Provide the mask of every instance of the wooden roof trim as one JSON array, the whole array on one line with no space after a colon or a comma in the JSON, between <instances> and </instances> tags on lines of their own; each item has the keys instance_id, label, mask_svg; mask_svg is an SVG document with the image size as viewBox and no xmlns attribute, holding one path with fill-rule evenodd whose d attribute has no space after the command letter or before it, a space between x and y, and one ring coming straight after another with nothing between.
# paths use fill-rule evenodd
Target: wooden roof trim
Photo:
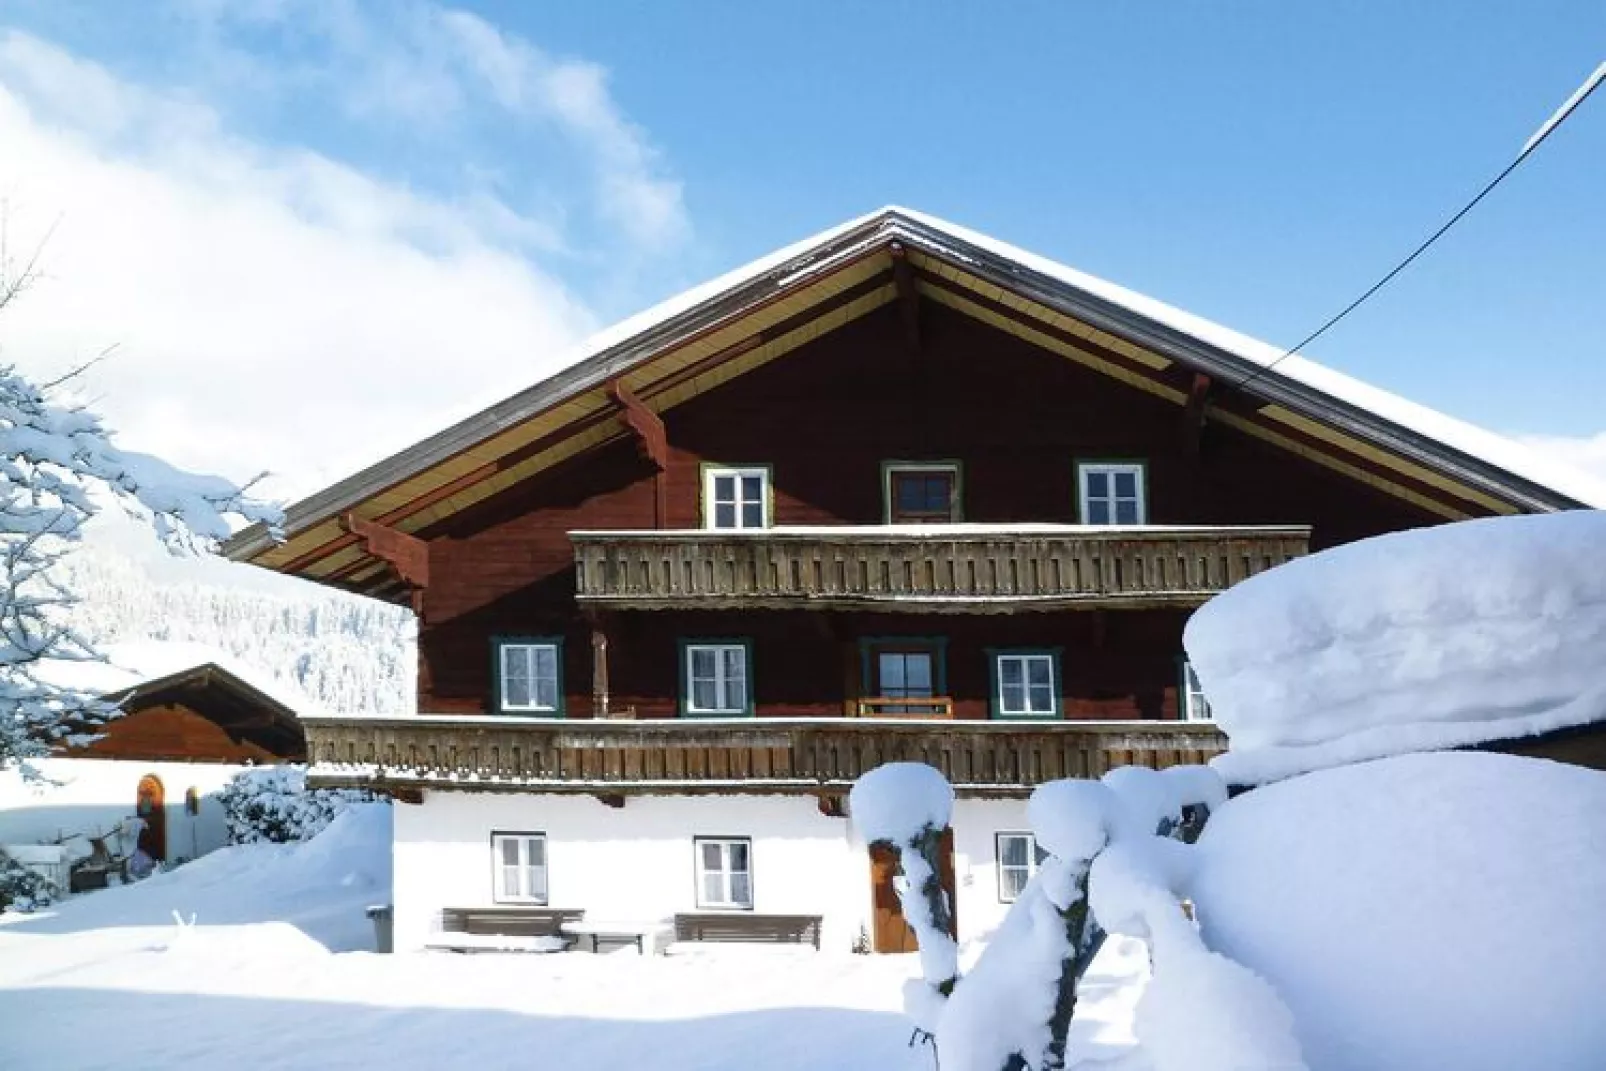
<instances>
[{"instance_id":1,"label":"wooden roof trim","mask_svg":"<svg viewBox=\"0 0 1606 1071\"><path fill-rule=\"evenodd\" d=\"M1327 455L1324 464L1440 516L1458 519L1472 515L1466 505L1471 502L1498 514L1515 512L1513 505L1443 477L1432 470L1400 460L1359 440L1329 430L1315 421L1271 423L1279 418L1273 407L1254 406L1243 396L1217 390L1210 399L1211 420L1230 412L1235 419L1218 421L1243 430L1261 429L1260 439L1284 446L1302 457L1312 458L1319 453ZM1050 350L1185 408L1192 396L1199 372L1185 372L1180 364L1172 366L1175 374L1167 375L1153 365L1107 349L1092 335L1078 336L1054 326L1029 309L1010 306L928 275L921 280L933 300L1011 333L1032 344Z\"/></svg>"},{"instance_id":2,"label":"wooden roof trim","mask_svg":"<svg viewBox=\"0 0 1606 1071\"><path fill-rule=\"evenodd\" d=\"M783 299L805 291L849 265L884 252L884 242L873 240L889 223L885 214L869 218L732 288L571 365L531 387L297 503L288 508L282 530L291 534L348 509L429 469L589 389L601 387L668 349L679 348ZM222 551L230 558L249 561L275 544L268 528L259 524L246 528L225 543Z\"/></svg>"},{"instance_id":3,"label":"wooden roof trim","mask_svg":"<svg viewBox=\"0 0 1606 1071\"><path fill-rule=\"evenodd\" d=\"M1507 499L1520 508L1540 511L1581 507L1586 504L1320 390L1266 369L1260 364L1104 298L916 220L903 220L902 239L922 254L951 262L958 258L965 270L995 285L1210 375L1227 387L1253 377L1253 393L1333 425L1361 439L1440 471L1481 491Z\"/></svg>"}]
</instances>

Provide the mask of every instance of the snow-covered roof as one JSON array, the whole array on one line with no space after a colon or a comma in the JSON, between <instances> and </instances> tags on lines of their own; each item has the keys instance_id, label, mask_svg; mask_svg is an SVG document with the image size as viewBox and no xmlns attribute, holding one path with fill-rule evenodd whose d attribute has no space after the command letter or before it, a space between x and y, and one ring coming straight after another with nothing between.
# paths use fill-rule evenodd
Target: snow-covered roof
<instances>
[{"instance_id":1,"label":"snow-covered roof","mask_svg":"<svg viewBox=\"0 0 1606 1071\"><path fill-rule=\"evenodd\" d=\"M1296 355L1122 287L925 213L891 205L816 234L652 307L588 339L564 359L557 374L289 508L284 528L289 542L278 546L263 525L239 533L223 549L231 557L293 572L356 542L336 522L348 510L371 516L396 515L403 531L417 526L420 511L438 519L444 507L461 498L461 482L492 479L502 468L491 461L497 453L521 457L508 434L589 393L604 407L612 404L601 391L664 354L725 330L761 308L812 291L833 274L897 248L939 263L1091 327L1333 431L1337 435L1426 473L1520 512L1606 506L1606 485L1500 437ZM479 464L475 472L449 470L471 451ZM590 408L568 419L596 421L597 411ZM444 505L437 489L448 483L455 489Z\"/></svg>"},{"instance_id":2,"label":"snow-covered roof","mask_svg":"<svg viewBox=\"0 0 1606 1071\"><path fill-rule=\"evenodd\" d=\"M38 663L37 675L46 683L112 699L155 682L209 666L215 666L289 711L312 712L317 708L315 702L307 695L264 672L203 644L150 640L106 644L99 649L105 661L54 660Z\"/></svg>"}]
</instances>

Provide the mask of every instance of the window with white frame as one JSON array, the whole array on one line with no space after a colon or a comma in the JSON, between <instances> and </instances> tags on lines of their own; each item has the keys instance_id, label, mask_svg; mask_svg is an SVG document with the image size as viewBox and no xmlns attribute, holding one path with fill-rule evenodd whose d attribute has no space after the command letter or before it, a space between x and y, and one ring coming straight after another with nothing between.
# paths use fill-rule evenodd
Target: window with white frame
<instances>
[{"instance_id":1,"label":"window with white frame","mask_svg":"<svg viewBox=\"0 0 1606 1071\"><path fill-rule=\"evenodd\" d=\"M1182 662L1182 718L1187 721L1214 721L1210 706L1196 673L1189 662Z\"/></svg>"},{"instance_id":2,"label":"window with white frame","mask_svg":"<svg viewBox=\"0 0 1606 1071\"><path fill-rule=\"evenodd\" d=\"M494 901L501 903L523 903L546 904L548 895L546 848L546 835L538 833L494 833L492 837L494 872Z\"/></svg>"},{"instance_id":3,"label":"window with white frame","mask_svg":"<svg viewBox=\"0 0 1606 1071\"><path fill-rule=\"evenodd\" d=\"M746 643L724 642L685 643L684 650L685 693L683 697L685 713L693 714L744 714L750 712L748 649Z\"/></svg>"},{"instance_id":4,"label":"window with white frame","mask_svg":"<svg viewBox=\"0 0 1606 1071\"><path fill-rule=\"evenodd\" d=\"M1082 523L1093 525L1140 525L1146 523L1145 467L1139 463L1100 463L1078 464L1079 514Z\"/></svg>"},{"instance_id":5,"label":"window with white frame","mask_svg":"<svg viewBox=\"0 0 1606 1071\"><path fill-rule=\"evenodd\" d=\"M1051 652L1008 652L994 654L994 711L1001 716L1055 716L1059 710L1057 656Z\"/></svg>"},{"instance_id":6,"label":"window with white frame","mask_svg":"<svg viewBox=\"0 0 1606 1071\"><path fill-rule=\"evenodd\" d=\"M704 908L735 909L751 910L753 906L751 855L751 841L746 838L695 838L698 906Z\"/></svg>"},{"instance_id":7,"label":"window with white frame","mask_svg":"<svg viewBox=\"0 0 1606 1071\"><path fill-rule=\"evenodd\" d=\"M704 526L711 529L756 529L769 527L770 472L768 468L760 466L734 467L709 467L704 468L703 508Z\"/></svg>"},{"instance_id":8,"label":"window with white frame","mask_svg":"<svg viewBox=\"0 0 1606 1071\"><path fill-rule=\"evenodd\" d=\"M1000 901L1007 903L1015 901L1038 870L1039 866L1047 857L1047 853L1038 847L1034 835L1030 833L997 833L996 846L998 873L998 893Z\"/></svg>"},{"instance_id":9,"label":"window with white frame","mask_svg":"<svg viewBox=\"0 0 1606 1071\"><path fill-rule=\"evenodd\" d=\"M556 713L561 710L560 662L560 645L553 641L518 641L498 642L499 706L501 710L511 712Z\"/></svg>"}]
</instances>

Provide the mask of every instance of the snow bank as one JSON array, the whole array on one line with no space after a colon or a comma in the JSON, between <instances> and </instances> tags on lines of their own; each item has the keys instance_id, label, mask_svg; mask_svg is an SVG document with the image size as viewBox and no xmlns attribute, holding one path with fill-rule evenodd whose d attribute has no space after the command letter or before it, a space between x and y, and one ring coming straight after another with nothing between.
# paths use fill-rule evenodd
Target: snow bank
<instances>
[{"instance_id":1,"label":"snow bank","mask_svg":"<svg viewBox=\"0 0 1606 1071\"><path fill-rule=\"evenodd\" d=\"M173 929L175 914L201 928L277 922L291 926L331 951L373 950L373 931L363 911L368 904L389 902L391 895L391 809L388 803L356 804L334 819L324 831L309 841L286 844L253 844L228 847L138 883L75 897L48 910L7 925L25 932L66 933L128 927Z\"/></svg>"},{"instance_id":2,"label":"snow bank","mask_svg":"<svg viewBox=\"0 0 1606 1071\"><path fill-rule=\"evenodd\" d=\"M1515 1067L1567 1071L1600 1068L1606 1049L1606 1018L1599 1013L1599 995L1606 987L1606 862L1598 826L1606 808L1606 774L1544 761L1483 752L1407 755L1300 776L1235 798L1213 816L1197 846L1200 857L1193 893L1207 944L1268 978L1291 1008L1309 1065L1315 1071L1508 1071Z\"/></svg>"},{"instance_id":3,"label":"snow bank","mask_svg":"<svg viewBox=\"0 0 1606 1071\"><path fill-rule=\"evenodd\" d=\"M1263 573L1219 595L1192 615L1183 641L1232 749L1215 764L1230 781L1255 784L1312 769L1407 751L1452 747L1549 731L1606 719L1606 572L1600 561L1606 542L1606 512L1576 512L1479 520L1387 535L1332 549Z\"/></svg>"}]
</instances>

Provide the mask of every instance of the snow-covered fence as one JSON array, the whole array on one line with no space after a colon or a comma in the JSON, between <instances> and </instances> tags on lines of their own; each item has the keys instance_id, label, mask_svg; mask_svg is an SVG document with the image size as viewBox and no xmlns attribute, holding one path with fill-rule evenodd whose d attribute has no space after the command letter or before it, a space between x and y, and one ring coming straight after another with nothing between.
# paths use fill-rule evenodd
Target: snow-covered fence
<instances>
[{"instance_id":1,"label":"snow-covered fence","mask_svg":"<svg viewBox=\"0 0 1606 1071\"><path fill-rule=\"evenodd\" d=\"M65 868L55 846L33 846L19 845L0 848L0 911L11 909L22 911L32 911L50 904L59 897L66 886L65 881L52 878L59 866ZM56 852L55 856L48 854L52 849Z\"/></svg>"},{"instance_id":2,"label":"snow-covered fence","mask_svg":"<svg viewBox=\"0 0 1606 1071\"><path fill-rule=\"evenodd\" d=\"M1302 1066L1287 1011L1265 983L1244 968L1206 950L1178 904L1186 889L1191 843L1226 797L1226 784L1208 767L1117 767L1099 781L1063 780L1043 784L1033 794L1027 812L1039 846L1049 853L968 975L960 978L945 895L936 879L936 848L952 808L953 790L937 770L919 764L894 762L861 777L850 795L850 814L864 839L897 848L904 880L898 889L904 912L920 943L924 981L906 988L905 1007L918 1029L933 1037L947 1071L1044 1071L1066 1067L1068 1035L1077 1000L1077 985L1109 931L1147 939L1155 961L1158 999L1149 1003L1157 1071L1175 1068L1295 1069ZM1180 1018L1212 1014L1231 1025L1210 1032L1211 1053L1191 1064L1166 1047ZM1246 1018L1253 1029L1242 1039L1232 1033ZM1194 991L1220 983L1220 994Z\"/></svg>"},{"instance_id":3,"label":"snow-covered fence","mask_svg":"<svg viewBox=\"0 0 1606 1071\"><path fill-rule=\"evenodd\" d=\"M374 800L374 794L358 789L307 789L305 782L305 768L297 765L279 765L245 770L235 776L217 795L224 809L230 844L301 841L313 838L352 804Z\"/></svg>"}]
</instances>

